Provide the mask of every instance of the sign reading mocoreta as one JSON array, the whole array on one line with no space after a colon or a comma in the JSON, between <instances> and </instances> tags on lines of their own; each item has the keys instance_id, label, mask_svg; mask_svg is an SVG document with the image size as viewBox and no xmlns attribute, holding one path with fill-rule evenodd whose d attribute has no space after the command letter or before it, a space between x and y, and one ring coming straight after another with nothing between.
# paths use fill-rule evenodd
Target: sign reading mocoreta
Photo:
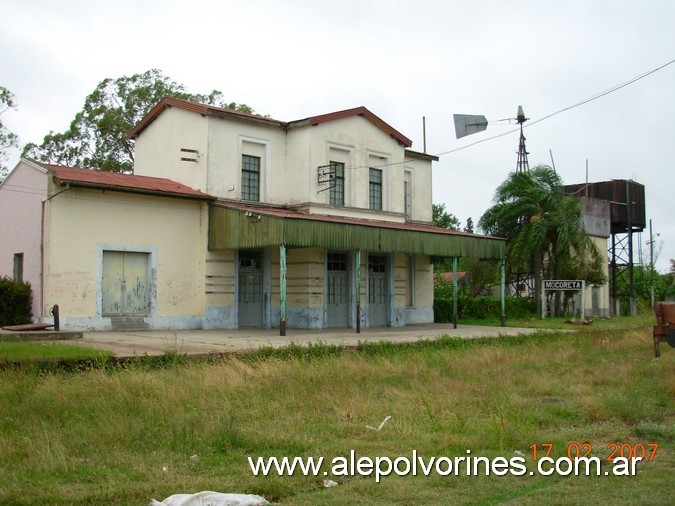
<instances>
[{"instance_id":1,"label":"sign reading mocoreta","mask_svg":"<svg viewBox=\"0 0 675 506\"><path fill-rule=\"evenodd\" d=\"M541 296L542 318L545 318L546 310L546 296L545 294L546 290L577 290L581 292L581 305L580 312L581 320L585 319L585 280L544 280L541 292Z\"/></svg>"},{"instance_id":2,"label":"sign reading mocoreta","mask_svg":"<svg viewBox=\"0 0 675 506\"><path fill-rule=\"evenodd\" d=\"M583 281L579 280L544 280L544 290L581 290Z\"/></svg>"}]
</instances>

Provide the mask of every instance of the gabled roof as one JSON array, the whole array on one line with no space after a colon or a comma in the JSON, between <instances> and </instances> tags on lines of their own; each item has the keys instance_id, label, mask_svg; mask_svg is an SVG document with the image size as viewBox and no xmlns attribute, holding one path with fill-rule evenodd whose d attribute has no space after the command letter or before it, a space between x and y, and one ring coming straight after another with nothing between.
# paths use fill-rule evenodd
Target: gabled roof
<instances>
[{"instance_id":1,"label":"gabled roof","mask_svg":"<svg viewBox=\"0 0 675 506\"><path fill-rule=\"evenodd\" d=\"M128 138L135 138L153 121L166 109L172 107L177 107L189 111L195 112L203 116L212 115L231 118L246 121L265 124L272 126L285 128L285 123L280 121L258 115L245 113L229 109L189 101L170 97L165 97L149 111L146 115L127 135Z\"/></svg>"},{"instance_id":2,"label":"gabled roof","mask_svg":"<svg viewBox=\"0 0 675 506\"><path fill-rule=\"evenodd\" d=\"M249 114L215 106L193 102L176 98L166 97L153 107L150 111L128 134L127 138L135 138L167 108L176 107L189 111L195 112L203 116L212 115L243 121L252 122L285 129L306 125L316 125L334 120L356 116L362 116L384 131L405 147L409 148L413 142L363 106L311 117L305 119L288 122L284 122L254 114Z\"/></svg>"},{"instance_id":3,"label":"gabled roof","mask_svg":"<svg viewBox=\"0 0 675 506\"><path fill-rule=\"evenodd\" d=\"M46 164L29 160L50 172L59 184L80 187L98 188L102 189L173 197L188 198L202 200L216 200L212 197L187 186L169 179L125 174L80 168Z\"/></svg>"},{"instance_id":4,"label":"gabled roof","mask_svg":"<svg viewBox=\"0 0 675 506\"><path fill-rule=\"evenodd\" d=\"M362 116L387 133L401 144L407 148L412 145L412 141L406 137L370 111L364 106L354 108L330 113L329 113L300 120L289 123L289 127L298 126L308 124L314 126L329 121L356 116Z\"/></svg>"}]
</instances>

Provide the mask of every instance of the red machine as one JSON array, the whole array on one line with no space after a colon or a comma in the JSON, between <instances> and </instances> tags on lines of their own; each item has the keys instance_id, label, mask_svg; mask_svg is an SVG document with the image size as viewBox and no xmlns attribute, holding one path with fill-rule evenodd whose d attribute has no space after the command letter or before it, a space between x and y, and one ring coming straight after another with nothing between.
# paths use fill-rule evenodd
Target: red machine
<instances>
[{"instance_id":1,"label":"red machine","mask_svg":"<svg viewBox=\"0 0 675 506\"><path fill-rule=\"evenodd\" d=\"M660 356L659 343L662 342L667 342L671 347L675 347L675 302L657 302L654 307L657 323L653 328L655 358Z\"/></svg>"}]
</instances>

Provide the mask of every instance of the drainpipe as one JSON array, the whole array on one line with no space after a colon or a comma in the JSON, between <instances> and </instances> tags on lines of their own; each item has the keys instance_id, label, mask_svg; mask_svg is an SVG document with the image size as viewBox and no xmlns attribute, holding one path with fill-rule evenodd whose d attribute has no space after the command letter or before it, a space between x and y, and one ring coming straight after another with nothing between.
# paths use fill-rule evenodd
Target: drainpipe
<instances>
[{"instance_id":1,"label":"drainpipe","mask_svg":"<svg viewBox=\"0 0 675 506\"><path fill-rule=\"evenodd\" d=\"M46 203L55 197L71 189L68 183L65 188L41 201L41 230L40 253L40 312L41 318L44 318L44 270L45 260L44 256L45 244L45 230L46 208Z\"/></svg>"}]
</instances>

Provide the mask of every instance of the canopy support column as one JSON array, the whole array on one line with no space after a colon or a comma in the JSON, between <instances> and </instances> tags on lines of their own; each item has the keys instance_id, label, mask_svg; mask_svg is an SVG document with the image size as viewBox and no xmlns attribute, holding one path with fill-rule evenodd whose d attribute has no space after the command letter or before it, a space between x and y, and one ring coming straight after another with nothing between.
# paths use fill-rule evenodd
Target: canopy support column
<instances>
[{"instance_id":1,"label":"canopy support column","mask_svg":"<svg viewBox=\"0 0 675 506\"><path fill-rule=\"evenodd\" d=\"M355 278L356 304L356 334L361 332L360 296L361 292L360 283L361 253L360 248L355 251L355 270L354 268L356 279Z\"/></svg>"},{"instance_id":2,"label":"canopy support column","mask_svg":"<svg viewBox=\"0 0 675 506\"><path fill-rule=\"evenodd\" d=\"M286 252L286 248L285 244L281 244L280 247L280 321L279 326L280 332L280 336L286 336L286 275L287 271Z\"/></svg>"},{"instance_id":3,"label":"canopy support column","mask_svg":"<svg viewBox=\"0 0 675 506\"><path fill-rule=\"evenodd\" d=\"M457 330L458 310L458 284L457 275L458 259L457 257L453 257L453 310L453 328Z\"/></svg>"},{"instance_id":4,"label":"canopy support column","mask_svg":"<svg viewBox=\"0 0 675 506\"><path fill-rule=\"evenodd\" d=\"M505 311L505 294L506 276L505 271L506 273L506 262L505 258L502 258L501 263L501 284L500 288L501 306L501 327L505 327L506 314Z\"/></svg>"}]
</instances>

